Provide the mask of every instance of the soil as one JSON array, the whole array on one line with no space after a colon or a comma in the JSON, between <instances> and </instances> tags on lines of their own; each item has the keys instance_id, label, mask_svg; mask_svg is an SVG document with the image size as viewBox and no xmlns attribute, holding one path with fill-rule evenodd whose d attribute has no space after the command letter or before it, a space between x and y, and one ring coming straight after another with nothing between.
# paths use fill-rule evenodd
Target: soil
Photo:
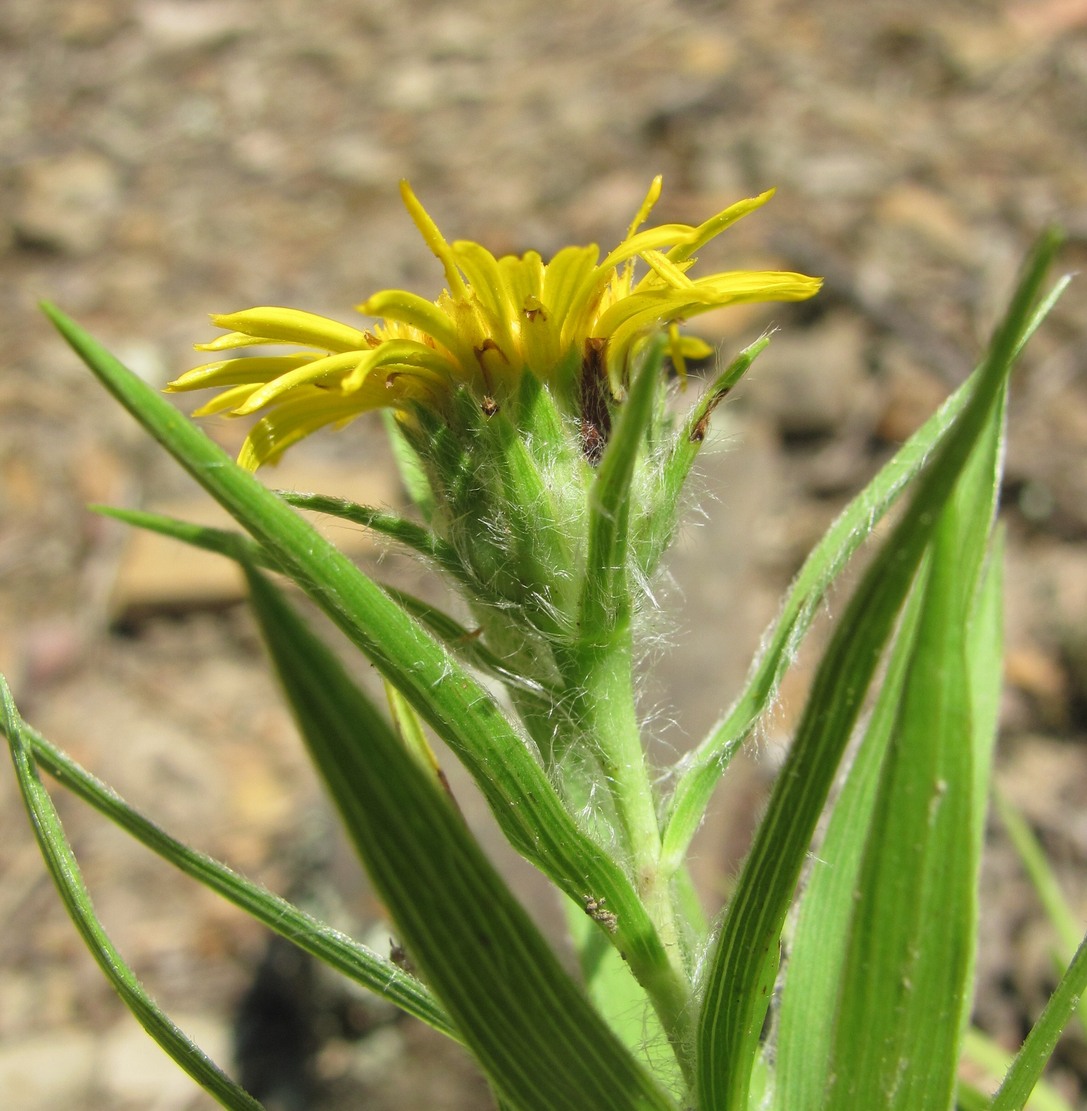
<instances>
[{"instance_id":1,"label":"soil","mask_svg":"<svg viewBox=\"0 0 1087 1111\"><path fill-rule=\"evenodd\" d=\"M448 236L480 240L497 253L619 239L654 173L665 175L659 218L695 222L738 198L776 185L774 201L704 252L706 268L778 266L827 276L817 302L708 317L701 329L727 356L772 323L781 329L751 381L715 417L719 435L702 460L702 510L675 550L669 648L651 657L644 707L665 756L694 743L732 696L784 586L831 517L976 362L1031 240L1049 222L1068 231L1062 270L1087 262L1087 9L1083 0L872 0L625 0L435 4L417 0L7 0L0 8L0 661L27 719L174 833L382 947L389 933L335 827L269 677L236 580L219 565L140 540L87 508L92 502L207 515L201 493L102 391L36 311L39 298L53 300L156 386L197 362L190 345L211 338L206 315L259 304L289 304L345 319L367 294L392 285L436 296L442 275L398 202L397 179L407 178ZM239 1068L273 1108L486 1108L487 1090L461 1055L271 945L264 931L149 856L58 788L56 798L104 924L154 994L213 1055L229 1064L235 1044L282 1045L282 1051L244 1054ZM1041 838L1081 919L1087 917L1087 466L1087 302L1075 283L1024 356L1011 403L1004 516L1008 537L1007 689L1001 715L998 780ZM100 977L47 881L10 773L0 773L0 1099L8 1111L188 1111L213 1106L141 1033ZM1006 1046L1015 1047L1053 984L1052 935L998 823L993 822L986 873L976 1021ZM711 911L736 867L793 721L807 656L785 702L727 785L697 844L694 866ZM374 422L307 442L269 481L388 504L401 502ZM375 575L434 591L424 571L343 528L335 533ZM534 908L553 916L548 896L501 846L465 788L469 817ZM1080 1029L1059 1050L1052 1078L1076 1102L1087 1092L1087 1044ZM208 431L233 450L243 434L236 424L208 422ZM288 1014L297 1035L276 1043L270 1013Z\"/></svg>"}]
</instances>

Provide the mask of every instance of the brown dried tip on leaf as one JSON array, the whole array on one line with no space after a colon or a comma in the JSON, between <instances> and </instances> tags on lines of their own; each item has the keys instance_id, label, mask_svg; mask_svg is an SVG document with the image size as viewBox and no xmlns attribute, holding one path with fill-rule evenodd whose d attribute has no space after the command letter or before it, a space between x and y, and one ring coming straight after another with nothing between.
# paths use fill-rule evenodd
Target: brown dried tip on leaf
<instances>
[{"instance_id":1,"label":"brown dried tip on leaf","mask_svg":"<svg viewBox=\"0 0 1087 1111\"><path fill-rule=\"evenodd\" d=\"M700 443L704 440L713 412L717 407L731 391L732 386L721 388L708 402L704 412L692 429L689 436L691 442Z\"/></svg>"}]
</instances>

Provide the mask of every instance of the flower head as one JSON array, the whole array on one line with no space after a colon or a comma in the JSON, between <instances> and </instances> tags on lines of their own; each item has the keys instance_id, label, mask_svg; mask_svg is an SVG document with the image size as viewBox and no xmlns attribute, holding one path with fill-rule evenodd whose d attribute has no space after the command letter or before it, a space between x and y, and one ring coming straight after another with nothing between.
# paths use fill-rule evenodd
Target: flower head
<instances>
[{"instance_id":1,"label":"flower head","mask_svg":"<svg viewBox=\"0 0 1087 1111\"><path fill-rule=\"evenodd\" d=\"M447 242L406 183L401 184L402 199L428 246L443 265L448 288L433 302L402 289L378 292L357 308L380 322L364 331L297 309L262 307L211 318L229 333L197 348L214 353L268 345L290 345L308 349L296 354L229 358L191 370L166 387L174 392L217 387L223 392L195 413L264 414L244 443L238 462L252 469L277 460L290 445L325 425L342 425L368 410L391 408L409 420L417 405L440 411L460 388L467 387L491 412L513 395L526 373L547 385L568 410L604 407L621 398L638 345L653 333L668 329L673 360L682 374L684 359L710 353L704 343L678 334L678 323L709 309L742 302L803 300L818 291L821 280L794 273L734 271L689 278L696 252L734 222L767 202L773 191L736 203L698 226L670 223L640 230L660 194L660 177L654 180L623 241L602 260L596 245L564 247L546 264L536 252L498 258L474 241ZM635 262L645 263L645 273L636 278Z\"/></svg>"}]
</instances>

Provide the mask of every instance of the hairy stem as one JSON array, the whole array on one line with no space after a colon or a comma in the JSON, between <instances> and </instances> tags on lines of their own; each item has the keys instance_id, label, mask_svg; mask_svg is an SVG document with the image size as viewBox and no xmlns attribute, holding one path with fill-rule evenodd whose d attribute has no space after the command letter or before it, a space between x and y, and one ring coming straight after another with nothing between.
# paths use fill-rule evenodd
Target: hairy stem
<instances>
[{"instance_id":1,"label":"hairy stem","mask_svg":"<svg viewBox=\"0 0 1087 1111\"><path fill-rule=\"evenodd\" d=\"M685 1073L690 1067L690 1034L689 983L684 968L675 911L668 879L660 867L661 838L652 783L637 722L633 688L630 624L622 621L608 637L579 645L560 661L580 735L586 739L596 759L618 826L615 832L626 853L638 891L668 953L668 967L650 970L632 969L651 998Z\"/></svg>"}]
</instances>

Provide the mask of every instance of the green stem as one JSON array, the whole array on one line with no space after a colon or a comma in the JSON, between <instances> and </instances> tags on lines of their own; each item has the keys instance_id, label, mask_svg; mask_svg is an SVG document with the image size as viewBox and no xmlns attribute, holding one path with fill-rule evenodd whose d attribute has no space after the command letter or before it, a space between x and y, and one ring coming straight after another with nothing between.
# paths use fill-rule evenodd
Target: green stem
<instances>
[{"instance_id":1,"label":"green stem","mask_svg":"<svg viewBox=\"0 0 1087 1111\"><path fill-rule=\"evenodd\" d=\"M682 951L669 881L661 868L661 836L652 784L637 721L633 688L630 622L622 621L613 630L611 636L580 644L559 660L580 733L594 755L620 827L616 831L628 856L635 884L668 955L668 967L653 970L649 979L642 970L633 969L650 997L686 1075L690 1077L691 1024L689 982L683 967Z\"/></svg>"},{"instance_id":2,"label":"green stem","mask_svg":"<svg viewBox=\"0 0 1087 1111\"><path fill-rule=\"evenodd\" d=\"M622 827L621 832L634 875L636 887L648 907L666 946L676 941L674 915L666 890L660 883L661 838L654 797L634 705L629 637L620 632L616 637L616 643L584 649L578 654L580 690L578 719L598 761Z\"/></svg>"}]
</instances>

